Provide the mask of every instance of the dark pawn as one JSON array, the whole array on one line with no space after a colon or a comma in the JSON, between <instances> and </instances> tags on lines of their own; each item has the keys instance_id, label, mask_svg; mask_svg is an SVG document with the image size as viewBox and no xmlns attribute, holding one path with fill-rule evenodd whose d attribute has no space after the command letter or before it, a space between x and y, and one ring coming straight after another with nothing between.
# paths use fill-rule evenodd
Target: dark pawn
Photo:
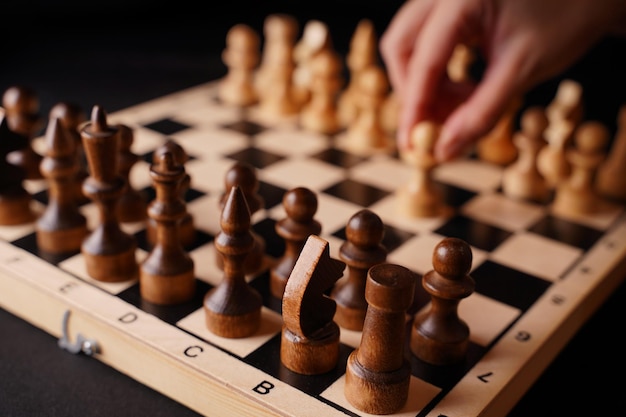
<instances>
[{"instance_id":1,"label":"dark pawn","mask_svg":"<svg viewBox=\"0 0 626 417\"><path fill-rule=\"evenodd\" d=\"M25 174L25 179L29 179L36 180L43 179L40 169L40 164L43 157L35 152L32 147L32 141L42 129L43 125L43 120L39 113L40 109L39 99L34 90L24 86L14 86L7 89L4 94L2 99L2 103L9 126L11 130L25 139L25 143L23 147L12 152L8 156L9 162L22 168Z\"/></svg>"},{"instance_id":2,"label":"dark pawn","mask_svg":"<svg viewBox=\"0 0 626 417\"><path fill-rule=\"evenodd\" d=\"M153 163L156 163L163 154L167 153L171 153L176 163L184 167L189 158L187 154L181 145L170 139L157 149L153 155ZM195 226L193 216L187 209L184 216L180 221L179 230L179 238L184 248L190 248L194 241L196 236ZM184 176L180 182L179 187L180 198L184 201L187 193L190 188L191 178L189 174L185 172ZM150 245L153 246L156 239L156 224L152 219L148 218L147 225L147 238Z\"/></svg>"},{"instance_id":3,"label":"dark pawn","mask_svg":"<svg viewBox=\"0 0 626 417\"><path fill-rule=\"evenodd\" d=\"M422 277L422 285L431 297L430 308L416 315L412 329L410 345L412 353L420 359L428 363L436 365L453 365L462 362L466 356L469 340L470 331L468 325L458 317L458 305L460 301L473 293L475 286L473 278L468 274L472 264L472 254L470 246L463 240L449 237L444 239L435 247L433 255L433 269Z\"/></svg>"},{"instance_id":4,"label":"dark pawn","mask_svg":"<svg viewBox=\"0 0 626 417\"><path fill-rule=\"evenodd\" d=\"M32 197L28 191L24 188L23 184L25 177L24 169L7 161L7 155L18 149L22 149L27 143L26 138L10 130L6 117L1 117L0 122L0 225L15 225L28 223L34 221L36 216L31 207Z\"/></svg>"},{"instance_id":5,"label":"dark pawn","mask_svg":"<svg viewBox=\"0 0 626 417\"><path fill-rule=\"evenodd\" d=\"M278 299L282 298L287 281L307 239L311 234L320 235L322 228L321 224L313 218L318 208L317 196L309 189L302 187L297 187L287 192L283 197L282 203L287 216L275 224L276 233L285 240L285 252L271 270L270 281L270 290L272 295Z\"/></svg>"},{"instance_id":6,"label":"dark pawn","mask_svg":"<svg viewBox=\"0 0 626 417\"><path fill-rule=\"evenodd\" d=\"M120 138L120 143L118 155L118 167L119 173L124 182L124 188L118 205L119 213L119 220L122 222L140 222L145 220L147 216L147 202L145 196L140 192L133 188L129 178L133 166L138 162L139 157L131 151L134 140L134 133L131 128L126 125L120 124L118 126Z\"/></svg>"},{"instance_id":7,"label":"dark pawn","mask_svg":"<svg viewBox=\"0 0 626 417\"><path fill-rule=\"evenodd\" d=\"M259 184L255 169L252 165L238 161L228 170L225 176L225 191L219 205L223 209L226 200L230 193L230 189L235 185L240 188L246 200L251 216L263 207L265 203L263 198L258 194ZM263 237L254 232L254 230L250 230L254 244L248 256L245 260L245 274L252 274L257 272L263 267L266 245ZM223 268L222 258L216 253L216 261L219 268Z\"/></svg>"},{"instance_id":8,"label":"dark pawn","mask_svg":"<svg viewBox=\"0 0 626 417\"><path fill-rule=\"evenodd\" d=\"M148 215L156 224L156 238L155 245L141 265L140 270L140 292L143 299L158 305L171 305L183 303L189 300L193 297L195 290L194 262L182 246L179 236L179 230L180 220L185 216L186 210L185 204L179 193L180 183L185 176L184 168L175 159L172 153L166 152L159 158L158 162L152 164L150 172L156 192L156 199L149 204Z\"/></svg>"},{"instance_id":9,"label":"dark pawn","mask_svg":"<svg viewBox=\"0 0 626 417\"><path fill-rule=\"evenodd\" d=\"M45 210L36 222L36 231L37 243L40 250L49 254L61 254L79 252L82 242L88 233L86 220L85 216L80 213L76 199L75 186L76 174L78 170L75 142L73 138L69 136L62 126L59 118L50 119L45 136L45 140L47 149L40 168L43 176L48 180L48 203Z\"/></svg>"},{"instance_id":10,"label":"dark pawn","mask_svg":"<svg viewBox=\"0 0 626 417\"><path fill-rule=\"evenodd\" d=\"M380 217L370 210L363 209L351 217L346 227L346 240L340 248L339 257L348 266L348 275L337 282L330 296L337 302L337 312L334 320L342 327L351 330L362 331L368 304L365 298L365 290L368 270L375 265L386 261L387 251L381 242L384 236L384 226Z\"/></svg>"}]
</instances>

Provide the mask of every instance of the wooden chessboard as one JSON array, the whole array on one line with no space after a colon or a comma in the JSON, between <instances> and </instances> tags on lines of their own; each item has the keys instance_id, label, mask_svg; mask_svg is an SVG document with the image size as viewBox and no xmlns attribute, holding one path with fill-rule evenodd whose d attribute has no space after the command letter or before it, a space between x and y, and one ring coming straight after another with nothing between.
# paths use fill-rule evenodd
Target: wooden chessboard
<instances>
[{"instance_id":1,"label":"wooden chessboard","mask_svg":"<svg viewBox=\"0 0 626 417\"><path fill-rule=\"evenodd\" d=\"M445 236L460 237L471 245L474 257L471 273L476 282L476 292L460 303L459 314L471 328L470 349L462 369L438 369L411 358L412 374L408 403L396 416L493 416L506 414L599 305L621 284L626 264L626 215L622 206L615 206L600 215L564 219L551 211L551 206L515 201L503 195L499 186L503 168L471 158L439 166L434 177L454 211L447 216L428 219L410 219L396 213L395 190L411 176L411 169L393 155L360 156L340 147L342 133L329 137L300 129L296 118L270 125L254 111L223 106L217 98L215 81L109 114L110 123L124 123L135 131L134 152L142 157L131 172L131 184L149 197L154 195L148 170L155 148L172 138L191 156L185 167L192 179L186 206L194 218L197 236L190 253L196 264L197 294L192 301L175 307L156 307L141 300L137 281L103 284L88 277L81 253L58 259L42 259L37 247L34 224L0 227L0 306L59 338L66 348L91 353L94 357L204 415L364 416L344 399L345 359L360 342L360 333L341 329L340 361L335 370L319 376L301 376L281 366L279 355L281 321L280 304L268 294L269 271L265 270L247 279L263 296L262 327L252 338L222 339L205 329L202 296L223 278L215 262L213 239L219 231L219 200L224 190L224 173L236 161L245 161L257 168L265 208L252 216L253 229L266 239L268 260L280 256L285 246L273 227L285 215L280 201L288 189L303 185L317 193L319 203L316 218L323 225L321 236L329 242L332 256L337 258L348 218L364 207L376 212L384 222L388 261L405 266L420 276L430 270L433 247ZM123 224L123 228L139 239L138 260L148 252L144 223ZM42 181L26 182L40 211L47 202L46 184ZM98 211L92 202L81 207L91 227L97 222ZM424 292L416 293L416 311L428 303Z\"/></svg>"}]
</instances>

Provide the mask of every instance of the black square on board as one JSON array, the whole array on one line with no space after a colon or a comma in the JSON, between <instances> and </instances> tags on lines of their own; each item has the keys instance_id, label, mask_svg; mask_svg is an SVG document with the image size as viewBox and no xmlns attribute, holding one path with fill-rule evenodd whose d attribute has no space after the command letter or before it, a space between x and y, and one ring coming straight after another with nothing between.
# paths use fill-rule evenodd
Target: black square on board
<instances>
[{"instance_id":1,"label":"black square on board","mask_svg":"<svg viewBox=\"0 0 626 417\"><path fill-rule=\"evenodd\" d=\"M328 148L312 156L314 158L330 164L337 166L341 168L351 168L361 163L367 159L367 158L363 156L359 156L336 148Z\"/></svg>"},{"instance_id":2,"label":"black square on board","mask_svg":"<svg viewBox=\"0 0 626 417\"><path fill-rule=\"evenodd\" d=\"M557 217L548 215L528 229L529 231L569 245L574 246L587 251L600 239L603 233L598 230Z\"/></svg>"},{"instance_id":3,"label":"black square on board","mask_svg":"<svg viewBox=\"0 0 626 417\"><path fill-rule=\"evenodd\" d=\"M489 260L487 260L470 273L476 284L475 292L517 308L524 312L534 304L537 300L550 287L551 283L545 280Z\"/></svg>"},{"instance_id":4,"label":"black square on board","mask_svg":"<svg viewBox=\"0 0 626 417\"><path fill-rule=\"evenodd\" d=\"M145 128L153 130L166 136L172 135L178 133L191 127L191 126L182 123L168 118L158 120L145 125L144 126Z\"/></svg>"},{"instance_id":5,"label":"black square on board","mask_svg":"<svg viewBox=\"0 0 626 417\"><path fill-rule=\"evenodd\" d=\"M259 181L259 188L258 193L263 197L264 201L264 208L269 210L278 205L282 204L282 200L287 190L283 188L263 181Z\"/></svg>"},{"instance_id":6,"label":"black square on board","mask_svg":"<svg viewBox=\"0 0 626 417\"><path fill-rule=\"evenodd\" d=\"M277 234L275 228L276 220L267 217L252 225L252 230L264 239L266 247L265 252L269 255L275 258L281 257L285 250L285 240Z\"/></svg>"},{"instance_id":7,"label":"black square on board","mask_svg":"<svg viewBox=\"0 0 626 417\"><path fill-rule=\"evenodd\" d=\"M346 179L323 190L322 192L363 207L368 207L377 202L388 195L389 192L370 185L359 182L352 179Z\"/></svg>"},{"instance_id":8,"label":"black square on board","mask_svg":"<svg viewBox=\"0 0 626 417\"><path fill-rule=\"evenodd\" d=\"M252 146L225 156L227 157L240 162L248 163L258 169L263 169L285 158L284 156L278 155Z\"/></svg>"},{"instance_id":9,"label":"black square on board","mask_svg":"<svg viewBox=\"0 0 626 417\"><path fill-rule=\"evenodd\" d=\"M264 126L248 120L238 120L232 123L224 124L221 126L225 129L231 130L249 136L254 136L259 134L266 130Z\"/></svg>"},{"instance_id":10,"label":"black square on board","mask_svg":"<svg viewBox=\"0 0 626 417\"><path fill-rule=\"evenodd\" d=\"M186 302L175 305L159 305L148 302L141 298L139 283L133 285L117 295L121 299L139 308L145 312L151 314L168 323L174 325L179 321L203 306L204 295L213 287L202 280L196 279L196 289L193 298Z\"/></svg>"},{"instance_id":11,"label":"black square on board","mask_svg":"<svg viewBox=\"0 0 626 417\"><path fill-rule=\"evenodd\" d=\"M42 252L39 248L37 242L37 236L35 231L11 242L15 246L25 250L52 264L57 265L61 262L79 253L80 253L80 249L74 252L61 254L53 254Z\"/></svg>"},{"instance_id":12,"label":"black square on board","mask_svg":"<svg viewBox=\"0 0 626 417\"><path fill-rule=\"evenodd\" d=\"M499 228L462 215L455 215L438 228L433 231L435 233L450 237L456 237L462 239L472 246L490 252L492 251L511 235L512 233Z\"/></svg>"},{"instance_id":13,"label":"black square on board","mask_svg":"<svg viewBox=\"0 0 626 417\"><path fill-rule=\"evenodd\" d=\"M435 186L442 192L444 202L451 207L457 208L463 205L477 195L477 193L464 188L462 188L449 184L439 182L435 182Z\"/></svg>"},{"instance_id":14,"label":"black square on board","mask_svg":"<svg viewBox=\"0 0 626 417\"><path fill-rule=\"evenodd\" d=\"M339 359L335 368L326 373L318 375L304 375L291 371L282 364L280 358L280 353L281 334L279 333L256 350L244 358L245 362L266 373L312 396L316 396L320 394L345 373L345 366L348 357L353 350L352 348L341 343L339 351Z\"/></svg>"},{"instance_id":15,"label":"black square on board","mask_svg":"<svg viewBox=\"0 0 626 417\"><path fill-rule=\"evenodd\" d=\"M416 235L411 232L404 230L399 229L391 225L385 224L384 227L384 232L383 239L381 243L387 250L389 254L403 244L410 239ZM342 240L346 241L346 234L345 227L343 227L331 234Z\"/></svg>"}]
</instances>

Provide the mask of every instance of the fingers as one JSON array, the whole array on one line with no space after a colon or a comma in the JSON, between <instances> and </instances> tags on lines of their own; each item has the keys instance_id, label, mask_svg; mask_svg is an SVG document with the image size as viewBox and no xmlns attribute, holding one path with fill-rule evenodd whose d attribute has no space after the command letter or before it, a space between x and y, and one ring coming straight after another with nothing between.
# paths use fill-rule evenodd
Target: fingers
<instances>
[{"instance_id":1,"label":"fingers","mask_svg":"<svg viewBox=\"0 0 626 417\"><path fill-rule=\"evenodd\" d=\"M524 86L522 81L525 73L523 60L525 45L510 45L501 56L495 56L485 71L483 79L468 99L452 113L442 128L441 133L435 147L435 156L441 163L460 156L474 143L489 132L506 110L512 101L520 95Z\"/></svg>"},{"instance_id":2,"label":"fingers","mask_svg":"<svg viewBox=\"0 0 626 417\"><path fill-rule=\"evenodd\" d=\"M460 42L467 29L468 21L473 20L472 11L464 6L469 3L453 1L439 1L430 13L428 20L423 26L421 31L415 40L413 52L407 64L406 81L402 87L407 93L404 98L398 128L398 145L402 150L409 147L409 136L411 128L417 123L432 116L429 112L436 100L447 100L446 96L438 96L447 81L447 64L456 45Z\"/></svg>"},{"instance_id":3,"label":"fingers","mask_svg":"<svg viewBox=\"0 0 626 417\"><path fill-rule=\"evenodd\" d=\"M406 77L407 64L413 52L415 38L419 36L423 24L426 20L430 9L432 5L432 0L410 0L401 7L394 17L386 30L381 37L379 46L382 58L385 64L388 76L393 89L402 95Z\"/></svg>"}]
</instances>

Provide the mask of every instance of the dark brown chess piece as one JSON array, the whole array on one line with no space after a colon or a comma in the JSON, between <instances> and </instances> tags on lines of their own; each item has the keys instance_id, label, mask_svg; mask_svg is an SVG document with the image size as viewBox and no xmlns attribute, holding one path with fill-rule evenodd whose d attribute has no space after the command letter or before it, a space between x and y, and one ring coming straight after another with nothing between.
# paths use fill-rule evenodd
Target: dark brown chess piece
<instances>
[{"instance_id":1,"label":"dark brown chess piece","mask_svg":"<svg viewBox=\"0 0 626 417\"><path fill-rule=\"evenodd\" d=\"M87 157L90 175L83 183L83 191L98 207L100 214L100 223L83 242L81 250L85 259L87 274L98 281L116 282L138 278L138 267L135 253L137 246L135 237L126 233L120 228L117 206L124 187L124 180L119 174L117 166L117 155L119 147L119 129L107 123L107 115L101 107L97 105L93 107L90 121L83 126L80 132Z\"/></svg>"},{"instance_id":2,"label":"dark brown chess piece","mask_svg":"<svg viewBox=\"0 0 626 417\"><path fill-rule=\"evenodd\" d=\"M322 226L314 217L318 207L317 196L312 191L304 187L298 187L288 191L283 197L282 204L287 216L279 221L275 225L276 233L285 240L285 250L283 254L271 270L270 277L270 290L272 295L278 299L282 298L286 284L301 251L308 237L313 234L320 235Z\"/></svg>"},{"instance_id":3,"label":"dark brown chess piece","mask_svg":"<svg viewBox=\"0 0 626 417\"><path fill-rule=\"evenodd\" d=\"M415 356L428 363L436 365L452 365L460 363L465 359L468 347L470 330L468 325L458 316L458 306L461 300L471 295L475 287L475 282L469 274L472 263L472 252L470 246L464 241L457 238L449 237L444 239L436 245L433 255L433 269L424 275L422 279L423 288L431 295L431 303L429 308L416 315L412 328L410 347Z\"/></svg>"},{"instance_id":4,"label":"dark brown chess piece","mask_svg":"<svg viewBox=\"0 0 626 417\"><path fill-rule=\"evenodd\" d=\"M184 166L189 158L183 147L172 139L168 139L163 145L156 149L153 155L153 163L156 163L163 154L167 153L171 153L177 164ZM189 248L194 242L196 235L195 225L193 215L186 209L184 217L180 220L178 236L184 248ZM179 185L179 191L180 197L184 202L187 193L190 189L191 177L186 171ZM150 245L154 245L156 238L156 223L148 217L146 231L147 239Z\"/></svg>"},{"instance_id":5,"label":"dark brown chess piece","mask_svg":"<svg viewBox=\"0 0 626 417\"><path fill-rule=\"evenodd\" d=\"M233 338L247 337L255 333L260 326L262 299L259 293L246 282L244 262L254 245L254 239L250 231L250 212L243 191L239 186L235 185L230 190L222 211L220 224L222 230L216 237L214 243L218 252L223 258L223 266L224 276L221 282L206 294L203 302L207 328L213 333L222 337Z\"/></svg>"},{"instance_id":6,"label":"dark brown chess piece","mask_svg":"<svg viewBox=\"0 0 626 417\"><path fill-rule=\"evenodd\" d=\"M82 108L76 103L63 101L58 103L53 106L49 113L49 120L58 118L66 133L75 142L77 164L76 177L73 186L76 196L76 202L80 204L88 203L89 199L82 193L82 183L87 178L88 174L87 164L80 134L80 127L86 120L86 115Z\"/></svg>"},{"instance_id":7,"label":"dark brown chess piece","mask_svg":"<svg viewBox=\"0 0 626 417\"><path fill-rule=\"evenodd\" d=\"M5 91L2 98L2 103L7 121L11 130L17 134L25 137L25 146L10 153L7 157L9 162L22 168L25 174L25 179L39 180L43 178L39 170L42 157L32 147L32 141L39 132L44 124L40 114L40 105L38 96L34 90L25 86L12 86Z\"/></svg>"},{"instance_id":8,"label":"dark brown chess piece","mask_svg":"<svg viewBox=\"0 0 626 417\"><path fill-rule=\"evenodd\" d=\"M374 266L368 272L365 296L369 305L366 315L360 346L349 355L346 370L345 395L349 402L362 411L374 414L391 414L402 408L407 401L411 374L411 369L405 350L406 312L412 303L416 284L415 275L408 269L398 265L385 263Z\"/></svg>"},{"instance_id":9,"label":"dark brown chess piece","mask_svg":"<svg viewBox=\"0 0 626 417\"><path fill-rule=\"evenodd\" d=\"M365 298L365 291L368 269L386 260L387 250L381 243L384 236L384 225L379 216L367 209L362 209L351 217L346 227L346 240L340 248L339 255L340 259L348 265L348 275L337 282L330 296L337 302L337 309L335 320L341 327L352 330L362 330L368 304Z\"/></svg>"},{"instance_id":10,"label":"dark brown chess piece","mask_svg":"<svg viewBox=\"0 0 626 417\"><path fill-rule=\"evenodd\" d=\"M124 181L124 188L118 204L119 214L119 220L122 222L140 222L145 220L147 216L147 202L145 196L139 191L134 188L130 179L130 174L133 167L138 161L140 157L132 152L132 145L134 141L134 133L130 127L123 124L118 125L120 140L120 144L118 154L118 167L119 173Z\"/></svg>"},{"instance_id":11,"label":"dark brown chess piece","mask_svg":"<svg viewBox=\"0 0 626 417\"><path fill-rule=\"evenodd\" d=\"M25 174L22 168L7 161L7 155L16 150L21 149L28 144L25 137L17 134L10 129L6 117L2 117L0 121L0 225L15 225L28 223L34 221L36 216L31 206L32 201L32 197L23 185Z\"/></svg>"},{"instance_id":12,"label":"dark brown chess piece","mask_svg":"<svg viewBox=\"0 0 626 417\"><path fill-rule=\"evenodd\" d=\"M224 193L220 201L220 207L223 209L225 202L229 195L231 188L236 185L240 188L246 200L251 216L259 210L264 207L264 198L258 193L259 187L259 183L255 168L250 164L238 161L233 164L230 169L226 172L224 180ZM244 269L246 274L252 274L260 270L263 266L266 246L265 240L251 228L250 232L254 242L253 246L245 260L245 265ZM223 268L222 257L216 252L216 263L219 268Z\"/></svg>"},{"instance_id":13,"label":"dark brown chess piece","mask_svg":"<svg viewBox=\"0 0 626 417\"><path fill-rule=\"evenodd\" d=\"M309 375L323 374L332 370L337 366L339 355L339 342L340 328L333 320L337 304L325 294L343 274L345 263L330 257L328 241L312 234L307 240L295 265L285 288L282 301L283 326L281 336L280 358L283 365L293 372Z\"/></svg>"},{"instance_id":14,"label":"dark brown chess piece","mask_svg":"<svg viewBox=\"0 0 626 417\"><path fill-rule=\"evenodd\" d=\"M179 304L188 301L193 297L195 290L194 262L182 245L178 234L180 221L185 215L186 211L185 203L180 196L180 184L185 176L184 167L177 162L172 153L167 152L162 154L157 163L153 163L150 170L156 192L156 198L149 204L148 215L156 224L156 238L155 245L141 265L140 270L140 292L143 299L156 304L165 305Z\"/></svg>"},{"instance_id":15,"label":"dark brown chess piece","mask_svg":"<svg viewBox=\"0 0 626 417\"><path fill-rule=\"evenodd\" d=\"M66 130L62 127L59 117L50 120L46 130L45 139L47 149L40 167L42 174L48 181L48 203L44 212L38 219L36 225L36 233L38 248L42 251L49 254L59 254L79 252L83 241L88 232L85 216L79 211L75 188L78 165L76 154L75 140L67 134Z\"/></svg>"}]
</instances>

